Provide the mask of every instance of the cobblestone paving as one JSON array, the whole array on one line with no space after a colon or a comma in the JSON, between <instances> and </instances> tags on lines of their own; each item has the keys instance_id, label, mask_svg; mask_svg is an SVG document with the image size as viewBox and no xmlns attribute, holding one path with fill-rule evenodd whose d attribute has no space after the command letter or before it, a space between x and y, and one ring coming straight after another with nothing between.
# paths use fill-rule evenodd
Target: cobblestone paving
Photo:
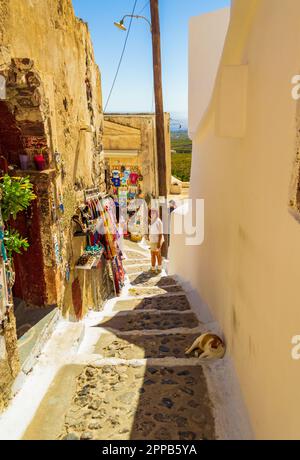
<instances>
[{"instance_id":1,"label":"cobblestone paving","mask_svg":"<svg viewBox=\"0 0 300 460\"><path fill-rule=\"evenodd\" d=\"M157 329L161 329L161 330L185 327L186 328L190 328L197 327L199 323L194 314L190 312L185 312L181 314L162 312L139 312L132 315L123 316L125 315L117 315L112 318L105 318L99 325L99 326L120 331L152 330Z\"/></svg>"},{"instance_id":2,"label":"cobblestone paving","mask_svg":"<svg viewBox=\"0 0 300 460\"><path fill-rule=\"evenodd\" d=\"M158 295L160 296L168 293L172 293L183 292L181 286L164 286L163 288L158 286L154 286L156 287L138 287L130 288L129 291L129 295L132 296L154 296Z\"/></svg>"},{"instance_id":3,"label":"cobblestone paving","mask_svg":"<svg viewBox=\"0 0 300 460\"><path fill-rule=\"evenodd\" d=\"M137 260L135 259L131 259L125 260L124 259L123 264L126 268L133 265L142 264L148 264L149 266L149 262L148 259L144 258L141 258Z\"/></svg>"},{"instance_id":4,"label":"cobblestone paving","mask_svg":"<svg viewBox=\"0 0 300 460\"><path fill-rule=\"evenodd\" d=\"M150 367L121 366L104 366L100 368L87 367L81 374L78 379L77 389L71 406L65 417L65 424L61 439L102 440L134 439L159 440L177 440L214 439L214 422L202 368L198 366L172 367L173 368L157 366Z\"/></svg>"},{"instance_id":5,"label":"cobblestone paving","mask_svg":"<svg viewBox=\"0 0 300 460\"><path fill-rule=\"evenodd\" d=\"M154 275L149 272L136 275L138 274L133 274L129 275L129 278L131 285L136 286L134 285L151 286L167 286L176 285L176 281L174 278L170 277L166 277L160 278L162 277Z\"/></svg>"},{"instance_id":6,"label":"cobblestone paving","mask_svg":"<svg viewBox=\"0 0 300 460\"><path fill-rule=\"evenodd\" d=\"M132 251L126 251L126 256L128 260L133 260L133 263L136 264L137 264L139 260L145 259L145 255L138 252ZM125 258L124 265L126 265L127 261Z\"/></svg>"},{"instance_id":7,"label":"cobblestone paving","mask_svg":"<svg viewBox=\"0 0 300 460\"><path fill-rule=\"evenodd\" d=\"M172 310L183 311L190 310L190 306L187 297L184 295L178 295L175 300L173 296L157 297L146 297L142 299L122 300L119 301L115 304L114 311L119 311L142 310Z\"/></svg>"},{"instance_id":8,"label":"cobblestone paving","mask_svg":"<svg viewBox=\"0 0 300 460\"><path fill-rule=\"evenodd\" d=\"M149 263L142 263L144 264L134 265L133 265L126 267L126 270L127 274L138 274L149 271L150 268Z\"/></svg>"},{"instance_id":9,"label":"cobblestone paving","mask_svg":"<svg viewBox=\"0 0 300 460\"><path fill-rule=\"evenodd\" d=\"M145 358L164 358L168 357L183 358L191 358L192 355L186 356L184 352L188 346L192 343L199 334L189 334L185 335L181 334L168 334L140 336L134 335L126 335L126 337L116 337L115 334L109 333L102 335L95 347L94 352L106 358L138 359Z\"/></svg>"},{"instance_id":10,"label":"cobblestone paving","mask_svg":"<svg viewBox=\"0 0 300 460\"><path fill-rule=\"evenodd\" d=\"M163 278L150 276L148 272L132 276L132 265L126 264L130 269L130 280L133 286L138 276L138 285L143 287L129 289L130 298L120 299L115 303L113 316L104 318L96 327L108 329L99 338L93 349L93 356L98 355L99 359L123 359L125 363L114 361L110 364L89 365L84 367L76 381L76 389L69 408L65 415L60 439L69 440L190 440L215 439L215 425L212 407L202 366L183 353L199 333L192 328L200 328L200 323L191 309L187 298L181 287L170 277ZM133 264L140 260L135 253L128 252L127 257ZM129 361L141 359L140 363ZM185 328L178 331L174 330L178 328Z\"/></svg>"}]
</instances>

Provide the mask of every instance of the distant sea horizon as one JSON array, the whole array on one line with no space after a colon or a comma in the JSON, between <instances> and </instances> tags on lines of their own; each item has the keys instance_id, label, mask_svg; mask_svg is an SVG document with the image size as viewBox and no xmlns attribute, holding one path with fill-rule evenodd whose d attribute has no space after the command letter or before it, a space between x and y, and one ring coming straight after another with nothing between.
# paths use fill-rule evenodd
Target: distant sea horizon
<instances>
[{"instance_id":1,"label":"distant sea horizon","mask_svg":"<svg viewBox=\"0 0 300 460\"><path fill-rule=\"evenodd\" d=\"M188 129L188 117L187 113L183 112L172 112L171 110L170 114L171 120L171 131L187 131ZM108 115L125 114L138 114L138 113L142 114L146 114L148 112L137 112L139 111L132 112L118 111L120 112L111 111L109 112L104 113Z\"/></svg>"},{"instance_id":2,"label":"distant sea horizon","mask_svg":"<svg viewBox=\"0 0 300 460\"><path fill-rule=\"evenodd\" d=\"M188 117L187 113L183 112L171 112L171 130L174 131L187 131L188 129Z\"/></svg>"}]
</instances>

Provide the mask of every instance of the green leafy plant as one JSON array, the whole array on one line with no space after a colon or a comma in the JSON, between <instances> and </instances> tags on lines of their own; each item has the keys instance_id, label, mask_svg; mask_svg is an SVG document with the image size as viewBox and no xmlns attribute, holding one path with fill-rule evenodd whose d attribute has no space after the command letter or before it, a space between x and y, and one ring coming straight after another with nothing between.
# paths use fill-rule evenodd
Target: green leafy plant
<instances>
[{"instance_id":1,"label":"green leafy plant","mask_svg":"<svg viewBox=\"0 0 300 460\"><path fill-rule=\"evenodd\" d=\"M1 211L4 222L9 223L12 219L16 219L17 214L21 211L24 211L37 196L33 193L33 184L30 182L29 177L22 178L16 177L11 177L7 174L0 179ZM22 250L27 250L29 246L27 239L22 237L18 231L14 229L13 230L9 224L7 224L4 233L4 242L7 252L8 257L11 258L14 253L22 254Z\"/></svg>"},{"instance_id":2,"label":"green leafy plant","mask_svg":"<svg viewBox=\"0 0 300 460\"><path fill-rule=\"evenodd\" d=\"M1 178L0 183L0 188L2 196L1 203L1 209L4 222L5 221L8 221L12 216L15 220L18 212L25 210L36 197L33 191L33 186L28 177L21 178L17 177L11 177L7 174Z\"/></svg>"},{"instance_id":3,"label":"green leafy plant","mask_svg":"<svg viewBox=\"0 0 300 460\"><path fill-rule=\"evenodd\" d=\"M23 238L17 230L11 229L9 229L4 231L4 243L6 248L7 254L8 257L11 258L14 252L20 254L22 253L22 249L26 251L28 249L29 245L27 239Z\"/></svg>"}]
</instances>

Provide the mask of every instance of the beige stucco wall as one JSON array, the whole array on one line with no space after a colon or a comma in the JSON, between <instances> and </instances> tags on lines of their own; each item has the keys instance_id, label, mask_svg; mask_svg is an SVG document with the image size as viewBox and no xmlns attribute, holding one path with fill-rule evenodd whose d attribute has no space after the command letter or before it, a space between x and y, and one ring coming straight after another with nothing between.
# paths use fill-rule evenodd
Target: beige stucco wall
<instances>
[{"instance_id":1,"label":"beige stucco wall","mask_svg":"<svg viewBox=\"0 0 300 460\"><path fill-rule=\"evenodd\" d=\"M101 140L101 131L103 123L101 85L99 69L95 63L93 49L87 25L75 16L71 0L33 0L29 1L15 0L3 0L3 9L6 4L5 14L1 18L3 28L2 33L4 37L0 65L4 65L11 58L28 58L34 60L34 68L40 75L49 107L51 130L49 141L52 149L62 153L68 185L64 184L64 188L71 187L77 182L82 185L91 186L96 175L93 153L95 149L94 137L96 136L96 146ZM93 132L81 131L82 127L91 125L90 111L88 107L86 81L88 77L92 90L92 106L94 115Z\"/></svg>"},{"instance_id":2,"label":"beige stucco wall","mask_svg":"<svg viewBox=\"0 0 300 460\"><path fill-rule=\"evenodd\" d=\"M134 128L128 125L128 121L123 119L123 122L127 123L126 126L122 124L120 119L113 121L113 116L109 119L105 118L104 123L104 128L103 145L105 151L110 150L141 150L142 144L142 126L139 128Z\"/></svg>"},{"instance_id":3,"label":"beige stucco wall","mask_svg":"<svg viewBox=\"0 0 300 460\"><path fill-rule=\"evenodd\" d=\"M142 186L144 193L153 193L155 196L158 192L157 160L155 134L155 116L152 114L107 114L104 118L104 135L103 140L104 146L104 150L139 150L138 163L141 167L142 174L144 178ZM166 162L167 164L167 183L169 189L171 182L171 150L170 127L170 115L166 112L165 117Z\"/></svg>"},{"instance_id":4,"label":"beige stucco wall","mask_svg":"<svg viewBox=\"0 0 300 460\"><path fill-rule=\"evenodd\" d=\"M191 186L191 198L205 198L205 242L199 247L184 247L183 237L173 237L171 248L171 272L175 272L194 289L209 307L223 329L229 354L233 359L255 434L258 439L300 438L299 408L300 362L291 359L292 337L300 333L299 284L300 262L300 225L289 211L289 192L296 154L296 103L291 96L291 77L299 73L300 33L298 22L300 14L299 0L255 0L251 1L235 0L220 71L211 103L194 140ZM216 134L215 118L230 112L230 95L236 91L236 80L227 83L227 97L220 97L220 84L223 68L227 66L247 66L247 78L244 82L247 98L236 106L240 116L246 118L246 127L244 135L233 123L231 137L221 137ZM197 42L191 42L191 57L197 49ZM190 64L191 72L194 65L192 57Z\"/></svg>"},{"instance_id":5,"label":"beige stucco wall","mask_svg":"<svg viewBox=\"0 0 300 460\"><path fill-rule=\"evenodd\" d=\"M222 53L230 16L230 8L224 8L205 14L191 18L189 28L189 61L193 67L189 74L189 133L192 137L196 132L200 122L207 109L214 88L216 75L218 70L220 60Z\"/></svg>"},{"instance_id":6,"label":"beige stucco wall","mask_svg":"<svg viewBox=\"0 0 300 460\"><path fill-rule=\"evenodd\" d=\"M75 264L71 220L78 203L83 202L83 190L93 186L104 187L104 160L101 156L103 122L100 72L95 62L93 49L87 25L75 17L71 0L0 0L0 72L10 76L13 81L11 69L19 67L15 75L16 81L16 96L23 92L30 102L30 88L25 85L30 71L37 75L38 87L32 99L33 108L37 106L39 110L17 103L14 108L14 94L9 94L8 105L18 121L34 125L37 114L45 133L46 145L50 160L48 171L43 173L29 172L32 181L39 185L38 204L42 229L39 236L36 229L35 239L41 238L44 276L46 285L45 304L63 306L74 316L70 287L78 274L72 269ZM15 331L5 335L7 354L0 353L0 365L6 366L8 370L7 375L15 376L16 366L12 365L10 357L15 353L15 342L10 339L10 335L15 337ZM87 281L79 279L81 284L84 312L91 304L90 295L93 290L85 288ZM71 263L71 279L65 291L67 262ZM9 389L7 378L0 379L0 386ZM55 164L55 151L61 155L61 165ZM52 218L52 212L55 208L58 218ZM60 214L59 207L62 203L65 211ZM55 254L55 242L58 242L58 254ZM3 405L0 397L0 411ZM15 67L11 67L13 61Z\"/></svg>"},{"instance_id":7,"label":"beige stucco wall","mask_svg":"<svg viewBox=\"0 0 300 460\"><path fill-rule=\"evenodd\" d=\"M88 74L94 94L93 106L95 117L95 129L97 136L102 122L101 107L102 103L100 77L99 71L94 61L93 50L87 25L75 17L71 0L33 0L29 1L15 0L3 0L3 4L8 4L7 13L4 17L4 43L11 57L29 58L34 61L35 68L39 73L43 82L51 113L51 122L53 141L53 149L57 148L65 157L67 175L73 178L74 174L78 180L84 180L91 183L91 174L93 170L92 155L79 155L77 169L74 173L75 153L78 148L83 152L93 150L93 134L80 132L80 127L85 124L90 125L90 119L87 101L85 80ZM67 110L64 105L64 98L67 103Z\"/></svg>"},{"instance_id":8,"label":"beige stucco wall","mask_svg":"<svg viewBox=\"0 0 300 460\"><path fill-rule=\"evenodd\" d=\"M64 213L59 222L48 220L43 230L45 264L49 273L48 300L50 304L62 304L64 293L65 274L66 264L72 255L72 247L70 239L71 219L78 202L83 202L83 189L95 186L104 187L104 160L101 154L103 122L100 72L95 62L93 48L87 24L75 17L71 0L3 0L1 4L0 17L0 32L3 38L0 56L0 71L9 65L11 58L30 58L34 64L34 70L39 76L41 81L42 105L42 112L49 150L52 155L50 167L54 169L53 191L49 186L48 202L45 196L45 207L49 209L53 206L58 206L59 202L53 203L54 188L59 199L61 194L64 207ZM58 239L61 263L55 268L54 253L54 235ZM55 173L55 151L60 152L63 168ZM32 116L28 109L28 120Z\"/></svg>"}]
</instances>

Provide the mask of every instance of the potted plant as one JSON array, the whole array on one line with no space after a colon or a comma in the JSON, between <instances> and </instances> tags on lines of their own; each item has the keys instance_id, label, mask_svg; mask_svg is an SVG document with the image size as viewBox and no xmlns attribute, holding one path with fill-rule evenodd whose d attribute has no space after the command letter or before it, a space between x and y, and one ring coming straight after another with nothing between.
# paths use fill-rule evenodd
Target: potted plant
<instances>
[{"instance_id":1,"label":"potted plant","mask_svg":"<svg viewBox=\"0 0 300 460\"><path fill-rule=\"evenodd\" d=\"M43 153L39 153L41 154L37 154L34 156L34 160L37 170L39 171L43 171L45 168L45 159L43 155Z\"/></svg>"}]
</instances>

